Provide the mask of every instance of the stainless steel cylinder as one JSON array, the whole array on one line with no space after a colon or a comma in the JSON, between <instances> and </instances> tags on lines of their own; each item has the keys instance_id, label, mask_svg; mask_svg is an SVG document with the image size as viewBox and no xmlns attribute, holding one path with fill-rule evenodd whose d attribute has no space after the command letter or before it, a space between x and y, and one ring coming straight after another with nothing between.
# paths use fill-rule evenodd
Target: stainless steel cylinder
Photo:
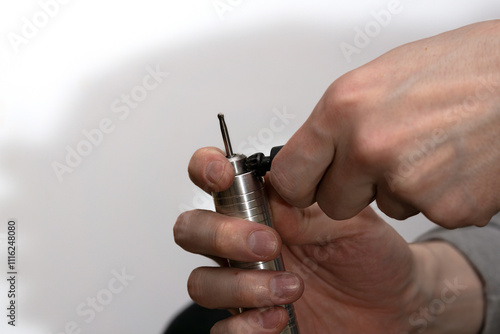
<instances>
[{"instance_id":1,"label":"stainless steel cylinder","mask_svg":"<svg viewBox=\"0 0 500 334\"><path fill-rule=\"evenodd\" d=\"M252 171L248 171L245 166L246 157L244 155L236 154L228 157L235 170L235 178L230 188L224 191L213 194L216 210L218 212L230 216L244 219L273 227L271 216L264 187L264 179L255 175ZM281 255L273 261L261 262L255 262L249 263L229 260L229 265L236 268L247 269L270 270L285 270ZM289 323L280 334L299 334L298 330L293 306L291 305L281 305L287 310L289 317Z\"/></svg>"}]
</instances>

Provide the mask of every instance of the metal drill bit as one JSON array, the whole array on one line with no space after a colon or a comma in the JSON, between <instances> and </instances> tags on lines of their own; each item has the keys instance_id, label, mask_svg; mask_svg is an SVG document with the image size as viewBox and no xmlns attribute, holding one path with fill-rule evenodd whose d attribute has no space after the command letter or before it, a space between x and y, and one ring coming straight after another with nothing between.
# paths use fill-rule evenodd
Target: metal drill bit
<instances>
[{"instance_id":1,"label":"metal drill bit","mask_svg":"<svg viewBox=\"0 0 500 334\"><path fill-rule=\"evenodd\" d=\"M219 113L218 116L220 124L221 131L225 147L227 157L230 157L234 155L233 152L228 132L226 124L224 119L224 115L221 113Z\"/></svg>"}]
</instances>

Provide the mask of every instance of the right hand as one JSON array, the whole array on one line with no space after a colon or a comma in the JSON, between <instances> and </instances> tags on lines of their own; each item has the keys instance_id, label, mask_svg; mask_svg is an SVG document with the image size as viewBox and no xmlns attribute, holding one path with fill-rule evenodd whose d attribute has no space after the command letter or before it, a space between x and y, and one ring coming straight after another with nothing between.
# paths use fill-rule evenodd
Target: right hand
<instances>
[{"instance_id":1,"label":"right hand","mask_svg":"<svg viewBox=\"0 0 500 334\"><path fill-rule=\"evenodd\" d=\"M333 219L345 219L355 216L375 199L381 211L394 218L403 219L420 212L439 225L449 228L471 225L484 226L500 209L500 19L472 25L398 47L369 63L342 76L329 87L306 122L293 136L274 159L269 178L280 195L292 205L305 208L315 202Z\"/></svg>"}]
</instances>

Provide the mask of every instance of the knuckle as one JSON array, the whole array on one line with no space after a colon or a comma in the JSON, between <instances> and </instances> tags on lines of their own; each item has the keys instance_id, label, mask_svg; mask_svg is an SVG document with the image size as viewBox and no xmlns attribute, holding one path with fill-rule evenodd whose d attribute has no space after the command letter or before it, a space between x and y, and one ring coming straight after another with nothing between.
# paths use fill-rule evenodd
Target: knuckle
<instances>
[{"instance_id":1,"label":"knuckle","mask_svg":"<svg viewBox=\"0 0 500 334\"><path fill-rule=\"evenodd\" d=\"M255 278L248 275L239 275L235 285L236 289L235 294L238 301L243 305L249 305L252 307L257 307L262 306L262 295L264 291L267 291L267 288Z\"/></svg>"},{"instance_id":2,"label":"knuckle","mask_svg":"<svg viewBox=\"0 0 500 334\"><path fill-rule=\"evenodd\" d=\"M349 218L348 215L343 212L339 212L339 210L331 203L335 203L333 199L332 201L333 196L332 195L328 196L328 192L326 195L321 192L322 188L318 191L316 201L321 210L329 217L335 220L341 220Z\"/></svg>"},{"instance_id":3,"label":"knuckle","mask_svg":"<svg viewBox=\"0 0 500 334\"><path fill-rule=\"evenodd\" d=\"M373 106L368 105L375 99L373 97L376 93L377 86L370 84L370 80L366 79L371 75L365 68L359 68L345 74L333 82L328 88L325 95L325 106L327 110L332 111L329 115L334 115L336 122L346 119L351 119L354 117L359 117L361 113L365 114L373 111Z\"/></svg>"},{"instance_id":4,"label":"knuckle","mask_svg":"<svg viewBox=\"0 0 500 334\"><path fill-rule=\"evenodd\" d=\"M387 135L384 131L365 123L366 125L360 125L358 129L351 135L353 136L350 149L351 153L351 159L353 159L355 164L358 164L364 167L366 166L372 168L381 168L385 169L390 166L391 163L395 161L394 145L387 139Z\"/></svg>"},{"instance_id":5,"label":"knuckle","mask_svg":"<svg viewBox=\"0 0 500 334\"><path fill-rule=\"evenodd\" d=\"M360 91L363 89L363 80L360 80L361 72L359 68L358 70L349 72L340 77L331 84L327 90L326 98L327 105L335 109L346 110L357 109L356 106L364 99Z\"/></svg>"},{"instance_id":6,"label":"knuckle","mask_svg":"<svg viewBox=\"0 0 500 334\"><path fill-rule=\"evenodd\" d=\"M447 229L455 229L455 228L468 226L476 223L477 212L475 208L456 198L457 196L450 192L433 203L425 210L424 214L433 222Z\"/></svg>"},{"instance_id":7,"label":"knuckle","mask_svg":"<svg viewBox=\"0 0 500 334\"><path fill-rule=\"evenodd\" d=\"M217 226L213 231L212 235L210 237L211 243L214 251L218 254L225 253L227 252L228 242L229 239L227 231L230 227L229 221L223 221L217 225Z\"/></svg>"},{"instance_id":8,"label":"knuckle","mask_svg":"<svg viewBox=\"0 0 500 334\"><path fill-rule=\"evenodd\" d=\"M246 275L237 275L233 286L233 295L237 304L242 304L249 300L248 299L249 295L248 292L248 288L246 280L243 277Z\"/></svg>"},{"instance_id":9,"label":"knuckle","mask_svg":"<svg viewBox=\"0 0 500 334\"><path fill-rule=\"evenodd\" d=\"M404 220L419 213L418 210L415 209L398 201L394 202L386 200L377 200L377 205L380 210L385 214L390 217L397 220Z\"/></svg>"},{"instance_id":10,"label":"knuckle","mask_svg":"<svg viewBox=\"0 0 500 334\"><path fill-rule=\"evenodd\" d=\"M306 184L302 169L303 165L298 167L298 171L290 172L290 169L285 165L277 165L271 169L270 177L270 181L273 187L282 199L294 206L302 208L308 207L310 205L314 202L315 192L315 186L310 184Z\"/></svg>"},{"instance_id":11,"label":"knuckle","mask_svg":"<svg viewBox=\"0 0 500 334\"><path fill-rule=\"evenodd\" d=\"M267 285L260 281L260 274L256 278L249 273L244 273L236 272L232 286L232 295L236 304L238 305L242 305L246 307L260 307L267 304L271 305L271 303L267 302L270 294L269 292L269 288Z\"/></svg>"},{"instance_id":12,"label":"knuckle","mask_svg":"<svg viewBox=\"0 0 500 334\"><path fill-rule=\"evenodd\" d=\"M436 210L432 208L428 209L424 214L425 214L429 220L442 227L448 229L453 229L455 224L458 223L459 219L456 215L453 215L453 222L449 219L448 215L443 208Z\"/></svg>"},{"instance_id":13,"label":"knuckle","mask_svg":"<svg viewBox=\"0 0 500 334\"><path fill-rule=\"evenodd\" d=\"M363 67L347 73L338 79L329 87L325 98L326 108L329 112L329 119L318 119L318 122L329 124L338 124L342 125L348 135L346 144L352 154L350 155L354 162L372 167L382 163L386 164L387 158L394 157L394 142L393 138L388 136L385 126L381 125L378 111L374 101L379 101L383 95L379 90L384 89L371 83L369 79L374 75L372 70L366 67Z\"/></svg>"},{"instance_id":14,"label":"knuckle","mask_svg":"<svg viewBox=\"0 0 500 334\"><path fill-rule=\"evenodd\" d=\"M271 169L270 180L273 186L279 194L285 201L289 202L294 202L299 196L299 190L295 182L288 177L286 170L283 170L278 166L275 167L277 168Z\"/></svg>"},{"instance_id":15,"label":"knuckle","mask_svg":"<svg viewBox=\"0 0 500 334\"><path fill-rule=\"evenodd\" d=\"M483 218L475 220L472 224L478 227L483 227L489 224L491 217L483 217Z\"/></svg>"}]
</instances>

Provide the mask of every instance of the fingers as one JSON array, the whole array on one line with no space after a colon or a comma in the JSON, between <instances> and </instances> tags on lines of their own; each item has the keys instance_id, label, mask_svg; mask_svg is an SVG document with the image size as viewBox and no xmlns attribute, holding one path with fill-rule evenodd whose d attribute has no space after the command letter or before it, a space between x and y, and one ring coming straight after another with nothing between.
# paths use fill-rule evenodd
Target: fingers
<instances>
[{"instance_id":1,"label":"fingers","mask_svg":"<svg viewBox=\"0 0 500 334\"><path fill-rule=\"evenodd\" d=\"M376 199L378 208L387 215L391 217L399 220L403 220L419 213L417 209L410 205L400 199L396 199L393 194L387 187L379 186L381 191L377 193Z\"/></svg>"},{"instance_id":2,"label":"fingers","mask_svg":"<svg viewBox=\"0 0 500 334\"><path fill-rule=\"evenodd\" d=\"M329 131L328 127L324 128L326 123L320 120L324 114L318 113L318 110L322 109L325 100L322 99L307 121L301 127L281 150L273 160L270 176L270 180L272 184L281 196L289 203L298 207L306 207L315 202L316 188L323 176L326 170L333 160L335 152L335 144L332 137L333 131ZM317 122L323 125L316 126Z\"/></svg>"},{"instance_id":3,"label":"fingers","mask_svg":"<svg viewBox=\"0 0 500 334\"><path fill-rule=\"evenodd\" d=\"M280 307L274 307L267 309L261 309L249 310L245 312L221 321L215 324L211 331L211 334L226 334L230 333L241 334L279 334L287 324L288 320L288 316L284 308Z\"/></svg>"},{"instance_id":4,"label":"fingers","mask_svg":"<svg viewBox=\"0 0 500 334\"><path fill-rule=\"evenodd\" d=\"M353 163L348 165L352 168L343 168L338 166L347 165L342 161L343 159L339 157L329 168L323 178L321 183L318 187L316 195L317 203L326 214L333 219L342 220L353 217L360 212L374 200L376 193L376 188L370 176L355 171Z\"/></svg>"},{"instance_id":5,"label":"fingers","mask_svg":"<svg viewBox=\"0 0 500 334\"><path fill-rule=\"evenodd\" d=\"M367 232L385 226L385 222L372 210L370 206L366 207L357 215L349 219L341 221L336 221L332 219L316 204L304 209L299 209L294 207L288 203L271 187L268 192L274 219L274 227L279 234L284 244L292 245L311 245L324 244L326 240L331 241L352 236L361 232Z\"/></svg>"},{"instance_id":6,"label":"fingers","mask_svg":"<svg viewBox=\"0 0 500 334\"><path fill-rule=\"evenodd\" d=\"M372 167L367 161L355 161L360 157L365 157L364 150L370 150L370 142L361 140L355 137L356 132L353 126L358 124L357 120L362 116L357 110L359 97L356 92L360 78L354 74L348 73L336 81L329 87L308 119L304 124L293 136L274 159L270 174L270 181L280 195L290 204L300 207L306 207L317 201L321 208L332 218L337 220L350 218L356 215L374 199L375 191ZM354 150L357 146L362 152Z\"/></svg>"},{"instance_id":7,"label":"fingers","mask_svg":"<svg viewBox=\"0 0 500 334\"><path fill-rule=\"evenodd\" d=\"M195 210L183 213L178 218L174 228L174 238L177 244L189 252L247 262L266 261L272 260L279 255L281 247L281 241L279 236L275 230L267 226L261 224L219 214L214 212L201 210Z\"/></svg>"},{"instance_id":8,"label":"fingers","mask_svg":"<svg viewBox=\"0 0 500 334\"><path fill-rule=\"evenodd\" d=\"M221 191L227 189L232 184L234 177L234 170L222 151L213 147L208 147L206 148L202 148L196 151L189 162L188 171L190 178L196 185L208 193Z\"/></svg>"},{"instance_id":9,"label":"fingers","mask_svg":"<svg viewBox=\"0 0 500 334\"><path fill-rule=\"evenodd\" d=\"M202 267L194 270L191 274L188 281L188 291L192 299L197 303L208 308L249 308L268 307L276 305L288 304L297 300L303 292L303 284L301 279L295 274L287 272L280 272L260 270L245 270L233 268L218 268Z\"/></svg>"}]
</instances>

